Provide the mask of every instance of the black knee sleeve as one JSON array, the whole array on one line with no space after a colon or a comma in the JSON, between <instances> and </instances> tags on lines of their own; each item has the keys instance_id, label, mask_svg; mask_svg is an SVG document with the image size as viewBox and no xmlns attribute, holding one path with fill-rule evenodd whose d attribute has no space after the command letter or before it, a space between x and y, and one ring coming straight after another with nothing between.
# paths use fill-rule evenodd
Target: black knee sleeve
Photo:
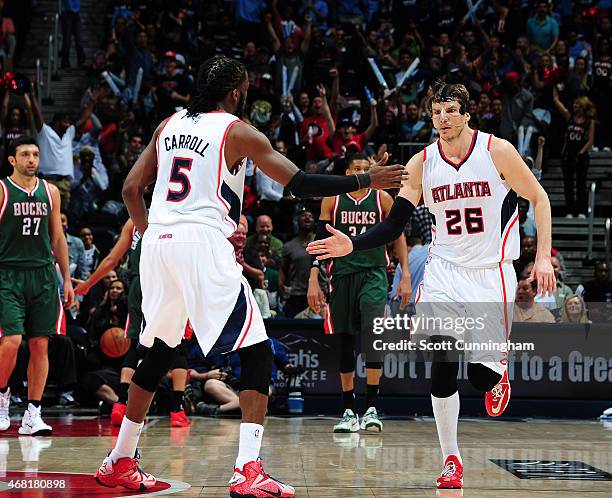
<instances>
[{"instance_id":1,"label":"black knee sleeve","mask_svg":"<svg viewBox=\"0 0 612 498\"><path fill-rule=\"evenodd\" d=\"M467 373L468 371L468 379L475 388L484 392L489 391L501 380L502 376L490 368L480 363L468 363Z\"/></svg>"},{"instance_id":2,"label":"black knee sleeve","mask_svg":"<svg viewBox=\"0 0 612 498\"><path fill-rule=\"evenodd\" d=\"M179 352L176 356L175 360L171 366L171 370L178 369L183 369L187 370L189 368L187 360L185 356Z\"/></svg>"},{"instance_id":3,"label":"black knee sleeve","mask_svg":"<svg viewBox=\"0 0 612 498\"><path fill-rule=\"evenodd\" d=\"M365 365L366 369L382 369L382 362L370 362L366 361Z\"/></svg>"},{"instance_id":4,"label":"black knee sleeve","mask_svg":"<svg viewBox=\"0 0 612 498\"><path fill-rule=\"evenodd\" d=\"M137 369L138 363L144 356L144 355L148 349L140 349L135 347L131 347L126 354L123 359L122 368L129 368L135 370Z\"/></svg>"},{"instance_id":5,"label":"black knee sleeve","mask_svg":"<svg viewBox=\"0 0 612 498\"><path fill-rule=\"evenodd\" d=\"M355 357L355 339L353 335L347 334L340 334L340 373L349 373L354 371L356 362Z\"/></svg>"},{"instance_id":6,"label":"black knee sleeve","mask_svg":"<svg viewBox=\"0 0 612 498\"><path fill-rule=\"evenodd\" d=\"M254 345L239 349L239 353L241 364L241 369L239 391L250 390L254 390L267 396L269 393L269 388L272 378L273 355L269 341L267 340Z\"/></svg>"},{"instance_id":7,"label":"black knee sleeve","mask_svg":"<svg viewBox=\"0 0 612 498\"><path fill-rule=\"evenodd\" d=\"M445 398L451 396L458 390L457 383L457 377L459 370L459 366L458 362L442 362L433 360L432 369L431 375L432 377L431 392L432 395L439 398Z\"/></svg>"},{"instance_id":8,"label":"black knee sleeve","mask_svg":"<svg viewBox=\"0 0 612 498\"><path fill-rule=\"evenodd\" d=\"M153 393L156 391L163 376L167 374L175 360L175 358L178 353L177 348L171 348L161 340L156 338L152 347L147 351L143 360L137 368L132 379L132 382L145 390Z\"/></svg>"}]
</instances>

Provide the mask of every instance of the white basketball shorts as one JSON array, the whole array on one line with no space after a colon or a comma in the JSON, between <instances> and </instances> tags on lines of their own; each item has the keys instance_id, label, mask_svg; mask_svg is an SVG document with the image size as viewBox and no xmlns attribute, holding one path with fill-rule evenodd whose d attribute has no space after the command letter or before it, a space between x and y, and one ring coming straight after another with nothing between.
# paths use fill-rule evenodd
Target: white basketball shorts
<instances>
[{"instance_id":1,"label":"white basketball shorts","mask_svg":"<svg viewBox=\"0 0 612 498\"><path fill-rule=\"evenodd\" d=\"M417 315L459 318L471 326L460 329L460 334L464 334L465 342L477 342L481 344L492 342L500 344L509 341L517 283L516 274L511 261L504 262L496 267L488 268L474 268L458 266L434 255L430 255L425 266L423 281L419 286L415 300ZM498 362L506 356L494 351L491 355L487 350L466 355L470 362L482 363L501 374L505 367L505 361ZM457 337L456 333L451 333L452 337ZM471 322L465 321L469 317Z\"/></svg>"},{"instance_id":2,"label":"white basketball shorts","mask_svg":"<svg viewBox=\"0 0 612 498\"><path fill-rule=\"evenodd\" d=\"M204 354L228 352L267 340L264 324L248 283L242 274L242 268L236 261L233 247L218 229L199 224L179 224L172 226L150 225L143 236L140 266L144 328L140 336L140 344L151 348L155 338L159 338L169 346L175 348L181 341L188 318Z\"/></svg>"}]
</instances>

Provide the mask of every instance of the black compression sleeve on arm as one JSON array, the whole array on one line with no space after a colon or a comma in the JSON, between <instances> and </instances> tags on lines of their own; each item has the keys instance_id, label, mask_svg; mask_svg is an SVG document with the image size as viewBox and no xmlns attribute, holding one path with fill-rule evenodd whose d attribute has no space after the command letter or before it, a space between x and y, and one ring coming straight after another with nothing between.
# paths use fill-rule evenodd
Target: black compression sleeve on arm
<instances>
[{"instance_id":1,"label":"black compression sleeve on arm","mask_svg":"<svg viewBox=\"0 0 612 498\"><path fill-rule=\"evenodd\" d=\"M323 220L319 219L317 223L316 231L314 240L322 240L332 235L326 230L326 224L330 223L331 225L331 220ZM316 255L311 255L311 266L319 267L319 262L316 258Z\"/></svg>"},{"instance_id":2,"label":"black compression sleeve on arm","mask_svg":"<svg viewBox=\"0 0 612 498\"><path fill-rule=\"evenodd\" d=\"M322 240L332 235L327 231L326 226L328 224L332 224L332 220L323 220L319 219L317 223L315 235L315 239L313 240Z\"/></svg>"},{"instance_id":3,"label":"black compression sleeve on arm","mask_svg":"<svg viewBox=\"0 0 612 498\"><path fill-rule=\"evenodd\" d=\"M286 186L289 191L295 196L304 198L311 197L334 196L339 194L351 192L364 188L369 187L371 182L370 177L367 173L365 174L345 176L318 174L307 174L302 171L298 171Z\"/></svg>"},{"instance_id":4,"label":"black compression sleeve on arm","mask_svg":"<svg viewBox=\"0 0 612 498\"><path fill-rule=\"evenodd\" d=\"M411 217L415 207L410 201L405 198L398 196L395 199L391 209L387 218L366 232L351 239L353 244L353 250L358 251L371 249L377 247L382 246L396 239L400 236Z\"/></svg>"}]
</instances>

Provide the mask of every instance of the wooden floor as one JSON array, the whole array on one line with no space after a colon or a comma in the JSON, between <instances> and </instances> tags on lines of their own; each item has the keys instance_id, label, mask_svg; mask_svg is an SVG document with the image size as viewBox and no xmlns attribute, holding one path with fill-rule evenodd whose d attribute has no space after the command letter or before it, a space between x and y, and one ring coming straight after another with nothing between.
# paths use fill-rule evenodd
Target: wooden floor
<instances>
[{"instance_id":1,"label":"wooden floor","mask_svg":"<svg viewBox=\"0 0 612 498\"><path fill-rule=\"evenodd\" d=\"M433 420L428 418L413 420L386 420L384 433L331 434L333 420L326 418L269 418L266 423L262 456L267 470L281 480L296 486L296 496L321 498L466 496L471 497L553 497L612 496L612 481L592 474L572 475L576 480L568 480L562 471L557 479L520 479L490 460L546 461L578 461L612 475L612 427L593 421L508 421L476 419L461 419L459 426L459 439L465 472L464 491L435 492L433 484L441 469L441 457ZM144 496L139 493L130 493L98 487L91 476L115 441L117 431L109 427L108 419L86 418L46 419L55 429L53 438L18 437L16 433L17 419L8 432L0 434L0 482L0 497L27 496L45 497L86 496ZM160 479L175 481L176 497L226 497L239 435L239 420L194 418L191 428L170 428L168 418L151 419L141 437L142 467ZM30 491L7 490L8 481L46 479L67 479L63 489ZM181 482L190 484L190 488L180 490Z\"/></svg>"}]
</instances>

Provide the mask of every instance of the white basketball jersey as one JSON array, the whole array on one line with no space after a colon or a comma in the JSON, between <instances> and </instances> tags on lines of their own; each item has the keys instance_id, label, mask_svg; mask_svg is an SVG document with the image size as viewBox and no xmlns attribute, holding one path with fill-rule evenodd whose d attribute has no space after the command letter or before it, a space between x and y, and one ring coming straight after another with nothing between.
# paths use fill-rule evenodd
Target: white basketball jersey
<instances>
[{"instance_id":1,"label":"white basketball jersey","mask_svg":"<svg viewBox=\"0 0 612 498\"><path fill-rule=\"evenodd\" d=\"M494 267L505 261L511 261L520 257L520 247L517 202L517 195L500 176L492 160L489 148L492 135L475 130L468 153L460 163L455 164L445 157L439 140L428 146L424 151L423 179L422 183L424 202L433 216L432 238L430 253L459 266L478 268Z\"/></svg>"},{"instance_id":2,"label":"white basketball jersey","mask_svg":"<svg viewBox=\"0 0 612 498\"><path fill-rule=\"evenodd\" d=\"M231 236L237 226L241 211L245 174L244 161L230 173L225 160L224 151L225 140L230 127L239 120L236 116L222 111L216 111L188 117L186 109L171 116L159 134L156 146L158 166L157 178L149 214L149 223L156 225L173 225L181 223L193 223L204 224L218 229L227 237Z\"/></svg>"}]
</instances>

